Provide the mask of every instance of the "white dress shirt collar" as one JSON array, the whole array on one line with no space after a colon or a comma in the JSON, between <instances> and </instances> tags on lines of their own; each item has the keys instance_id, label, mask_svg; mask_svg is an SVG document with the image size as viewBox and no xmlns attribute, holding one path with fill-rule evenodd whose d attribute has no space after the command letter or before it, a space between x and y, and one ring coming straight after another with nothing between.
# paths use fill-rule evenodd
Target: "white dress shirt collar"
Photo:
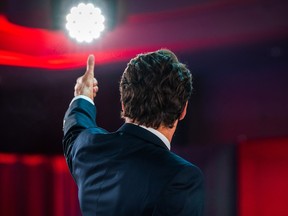
<instances>
[{"instance_id":1,"label":"white dress shirt collar","mask_svg":"<svg viewBox=\"0 0 288 216\"><path fill-rule=\"evenodd\" d=\"M162 133L157 130L153 128L144 126L142 125L137 125L149 131L155 135L162 140L169 150L171 150L171 146L170 142Z\"/></svg>"}]
</instances>

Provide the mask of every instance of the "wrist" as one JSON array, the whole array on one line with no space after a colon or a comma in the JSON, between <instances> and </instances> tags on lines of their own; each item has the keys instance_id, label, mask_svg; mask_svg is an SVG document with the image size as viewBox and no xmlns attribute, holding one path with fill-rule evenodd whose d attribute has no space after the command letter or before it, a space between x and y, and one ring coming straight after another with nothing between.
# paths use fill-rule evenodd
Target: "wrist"
<instances>
[{"instance_id":1,"label":"wrist","mask_svg":"<svg viewBox=\"0 0 288 216\"><path fill-rule=\"evenodd\" d=\"M86 100L92 104L95 105L93 100L89 97L85 95L79 95L75 96L72 100L70 104L70 106L73 102L74 101L81 98L81 99L85 99Z\"/></svg>"}]
</instances>

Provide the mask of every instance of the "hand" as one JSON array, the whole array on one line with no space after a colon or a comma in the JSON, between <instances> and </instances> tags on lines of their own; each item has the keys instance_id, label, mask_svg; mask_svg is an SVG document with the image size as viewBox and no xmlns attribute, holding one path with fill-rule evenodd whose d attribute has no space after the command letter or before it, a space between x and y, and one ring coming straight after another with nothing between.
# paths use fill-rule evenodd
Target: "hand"
<instances>
[{"instance_id":1,"label":"hand","mask_svg":"<svg viewBox=\"0 0 288 216\"><path fill-rule=\"evenodd\" d=\"M86 71L83 76L82 76L78 78L74 88L74 96L83 95L88 97L93 100L97 93L99 89L97 80L94 77L94 64L95 60L93 55L89 55L87 61L87 67Z\"/></svg>"}]
</instances>

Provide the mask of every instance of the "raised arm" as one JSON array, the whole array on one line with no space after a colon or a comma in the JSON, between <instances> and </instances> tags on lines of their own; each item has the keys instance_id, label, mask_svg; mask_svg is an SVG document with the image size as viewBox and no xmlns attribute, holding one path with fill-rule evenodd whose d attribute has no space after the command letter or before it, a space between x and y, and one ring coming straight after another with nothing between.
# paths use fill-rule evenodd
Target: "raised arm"
<instances>
[{"instance_id":1,"label":"raised arm","mask_svg":"<svg viewBox=\"0 0 288 216\"><path fill-rule=\"evenodd\" d=\"M64 153L66 157L69 167L70 167L69 157L71 149L73 145L75 140L82 131L88 128L95 128L96 126L95 117L96 119L96 109L93 101L98 91L98 83L94 76L94 55L89 55L87 62L87 66L86 71L84 75L78 78L74 88L74 97L65 115L63 125L64 136L63 141L63 145Z\"/></svg>"}]
</instances>

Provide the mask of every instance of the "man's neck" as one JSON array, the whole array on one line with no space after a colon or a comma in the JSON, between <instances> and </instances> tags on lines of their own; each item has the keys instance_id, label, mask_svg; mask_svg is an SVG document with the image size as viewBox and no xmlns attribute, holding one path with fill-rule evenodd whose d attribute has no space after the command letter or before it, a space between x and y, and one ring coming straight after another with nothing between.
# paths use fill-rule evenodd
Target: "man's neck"
<instances>
[{"instance_id":1,"label":"man's neck","mask_svg":"<svg viewBox=\"0 0 288 216\"><path fill-rule=\"evenodd\" d=\"M171 143L173 136L175 132L176 128L175 125L173 128L169 128L161 126L156 130L158 131L164 135L170 142Z\"/></svg>"},{"instance_id":2,"label":"man's neck","mask_svg":"<svg viewBox=\"0 0 288 216\"><path fill-rule=\"evenodd\" d=\"M162 134L168 139L171 144L172 139L176 129L178 123L178 119L174 124L172 128L166 127L162 125L160 125L160 127L156 129L154 129L158 131ZM133 122L131 119L127 118L125 118L125 122L128 123L138 124L139 125L137 122Z\"/></svg>"}]
</instances>

